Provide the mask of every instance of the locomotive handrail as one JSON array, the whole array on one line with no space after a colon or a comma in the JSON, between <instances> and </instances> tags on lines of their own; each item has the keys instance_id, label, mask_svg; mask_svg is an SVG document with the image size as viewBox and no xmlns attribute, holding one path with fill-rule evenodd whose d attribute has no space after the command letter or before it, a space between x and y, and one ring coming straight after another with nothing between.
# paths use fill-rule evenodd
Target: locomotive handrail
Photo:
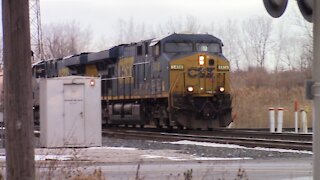
<instances>
[{"instance_id":1,"label":"locomotive handrail","mask_svg":"<svg viewBox=\"0 0 320 180\"><path fill-rule=\"evenodd\" d=\"M134 76L125 76L121 77L117 77L109 78L104 78L100 80L106 80L106 81L110 80L123 79L127 78L131 78Z\"/></svg>"},{"instance_id":2,"label":"locomotive handrail","mask_svg":"<svg viewBox=\"0 0 320 180\"><path fill-rule=\"evenodd\" d=\"M174 83L170 88L169 93L169 104L170 106L168 107L172 107L173 106L172 91L173 89L176 85L182 74L183 76L184 72L182 72L179 74L178 75Z\"/></svg>"},{"instance_id":3,"label":"locomotive handrail","mask_svg":"<svg viewBox=\"0 0 320 180\"><path fill-rule=\"evenodd\" d=\"M137 65L150 64L150 61L147 61L143 62L135 63L132 65Z\"/></svg>"}]
</instances>

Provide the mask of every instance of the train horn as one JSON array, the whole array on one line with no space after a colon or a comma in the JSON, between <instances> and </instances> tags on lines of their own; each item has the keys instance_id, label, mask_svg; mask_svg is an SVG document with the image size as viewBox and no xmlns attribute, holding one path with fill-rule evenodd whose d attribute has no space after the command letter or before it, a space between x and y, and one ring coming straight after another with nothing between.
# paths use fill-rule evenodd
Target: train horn
<instances>
[{"instance_id":1,"label":"train horn","mask_svg":"<svg viewBox=\"0 0 320 180\"><path fill-rule=\"evenodd\" d=\"M264 5L267 11L272 17L277 18L281 16L284 12L286 9L288 2L288 0L263 0ZM298 0L299 3L300 0Z\"/></svg>"},{"instance_id":2,"label":"train horn","mask_svg":"<svg viewBox=\"0 0 320 180\"><path fill-rule=\"evenodd\" d=\"M308 22L312 22L313 8L313 0L297 0L298 6L300 10L300 11L303 16Z\"/></svg>"}]
</instances>

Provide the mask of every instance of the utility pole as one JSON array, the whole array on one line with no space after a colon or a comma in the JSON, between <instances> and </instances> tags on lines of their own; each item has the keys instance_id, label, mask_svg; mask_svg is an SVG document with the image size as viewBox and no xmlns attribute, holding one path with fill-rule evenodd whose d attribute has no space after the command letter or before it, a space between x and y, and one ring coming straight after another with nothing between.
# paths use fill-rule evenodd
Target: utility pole
<instances>
[{"instance_id":1,"label":"utility pole","mask_svg":"<svg viewBox=\"0 0 320 180\"><path fill-rule=\"evenodd\" d=\"M11 180L35 180L34 142L32 108L31 62L30 34L29 13L29 0L2 0L3 35L4 41L4 117L5 125L6 147L6 179Z\"/></svg>"}]
</instances>

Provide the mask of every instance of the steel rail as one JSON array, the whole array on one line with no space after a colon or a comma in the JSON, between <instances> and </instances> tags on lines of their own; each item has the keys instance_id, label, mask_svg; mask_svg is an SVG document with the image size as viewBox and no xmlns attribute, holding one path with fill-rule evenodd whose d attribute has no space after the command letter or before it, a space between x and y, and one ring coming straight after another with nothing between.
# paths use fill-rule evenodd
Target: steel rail
<instances>
[{"instance_id":1,"label":"steel rail","mask_svg":"<svg viewBox=\"0 0 320 180\"><path fill-rule=\"evenodd\" d=\"M212 136L235 137L233 136L240 137L245 137L249 138L251 137L265 139L275 139L284 140L303 141L312 141L312 134L299 134L286 132L282 133L271 133L267 131L264 131L252 129L222 129L224 128L213 129L209 131L197 130L189 130L183 129L185 130L173 129L164 129L148 128L144 128L122 127L112 128L108 128L104 130L119 130L117 129L126 130L140 131L151 132L162 132L175 133L182 134L201 135Z\"/></svg>"},{"instance_id":2,"label":"steel rail","mask_svg":"<svg viewBox=\"0 0 320 180\"><path fill-rule=\"evenodd\" d=\"M154 132L147 131L127 130L112 130L103 130L103 136L111 136L123 138L129 138L154 140L167 141L174 141L185 140L201 142L219 143L226 144L234 144L243 146L248 147L253 147L276 148L298 150L303 150L312 151L312 141L291 140L273 139L268 139L252 137L225 136L205 135L184 134L176 133Z\"/></svg>"}]
</instances>

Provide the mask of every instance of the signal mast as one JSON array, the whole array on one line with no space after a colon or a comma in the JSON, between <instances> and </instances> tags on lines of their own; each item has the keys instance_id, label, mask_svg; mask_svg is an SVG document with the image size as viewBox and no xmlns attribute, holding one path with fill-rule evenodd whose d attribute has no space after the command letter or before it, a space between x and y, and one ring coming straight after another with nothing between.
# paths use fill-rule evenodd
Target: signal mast
<instances>
[{"instance_id":1,"label":"signal mast","mask_svg":"<svg viewBox=\"0 0 320 180\"><path fill-rule=\"evenodd\" d=\"M30 22L30 31L31 45L31 49L33 52L32 64L43 59L43 53L42 34L41 22L40 5L40 0L29 0L29 4Z\"/></svg>"},{"instance_id":2,"label":"signal mast","mask_svg":"<svg viewBox=\"0 0 320 180\"><path fill-rule=\"evenodd\" d=\"M320 50L319 52L320 46L320 0L298 0L296 1L302 15L308 22L313 23L313 54L312 75L312 79L306 82L306 98L313 101L313 162L313 179L320 180L320 171L318 170L320 166ZM272 17L277 18L281 16L285 11L289 0L263 0L264 5L267 11Z\"/></svg>"}]
</instances>

